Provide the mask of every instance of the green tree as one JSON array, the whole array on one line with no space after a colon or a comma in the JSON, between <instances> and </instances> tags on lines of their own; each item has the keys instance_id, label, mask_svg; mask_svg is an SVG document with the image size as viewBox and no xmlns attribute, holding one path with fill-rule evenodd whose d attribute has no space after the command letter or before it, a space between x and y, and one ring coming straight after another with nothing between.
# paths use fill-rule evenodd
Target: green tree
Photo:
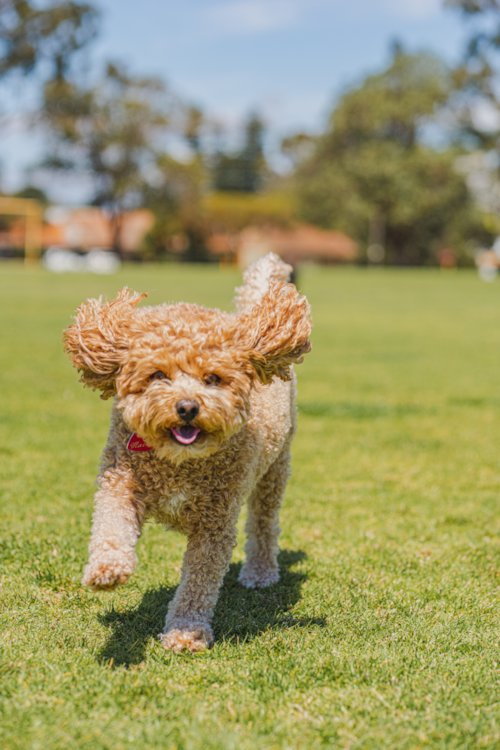
<instances>
[{"instance_id":1,"label":"green tree","mask_svg":"<svg viewBox=\"0 0 500 750\"><path fill-rule=\"evenodd\" d=\"M16 193L15 192L13 197L25 198L37 200L43 206L48 206L50 202L45 192L41 189L35 186L28 185L24 188Z\"/></svg>"},{"instance_id":2,"label":"green tree","mask_svg":"<svg viewBox=\"0 0 500 750\"><path fill-rule=\"evenodd\" d=\"M469 54L477 56L490 49L500 47L500 4L499 0L444 0L445 7L461 11L465 17L473 18L480 21L485 21L483 26L475 27L470 37L468 46Z\"/></svg>"},{"instance_id":3,"label":"green tree","mask_svg":"<svg viewBox=\"0 0 500 750\"><path fill-rule=\"evenodd\" d=\"M27 0L0 0L0 78L17 70L28 76L43 65L47 67L47 77L59 80L66 78L72 60L75 54L90 43L96 37L99 15L98 11L91 4L65 1L54 3L46 7L38 8Z\"/></svg>"},{"instance_id":4,"label":"green tree","mask_svg":"<svg viewBox=\"0 0 500 750\"><path fill-rule=\"evenodd\" d=\"M212 173L212 179L215 190L254 193L260 189L263 183L266 167L263 149L264 125L261 119L256 115L252 115L245 124L244 146L241 150L235 153L229 153L222 151L217 152L213 160Z\"/></svg>"},{"instance_id":5,"label":"green tree","mask_svg":"<svg viewBox=\"0 0 500 750\"><path fill-rule=\"evenodd\" d=\"M452 76L438 59L427 55L408 55L396 46L391 64L383 73L368 77L359 87L344 94L332 114L325 134L318 138L312 155L299 165L295 181L302 218L324 227L342 229L366 247L371 243L384 244L387 263L422 264L435 262L435 253L444 244L452 244L457 250L464 250L466 242L478 228L474 207L463 178L454 170L455 152L437 152L426 144L426 129L447 102L453 90Z\"/></svg>"},{"instance_id":6,"label":"green tree","mask_svg":"<svg viewBox=\"0 0 500 750\"><path fill-rule=\"evenodd\" d=\"M207 230L203 214L202 197L207 179L207 172L203 157L197 154L189 161L180 162L167 153L160 153L156 160L156 176L153 182L144 186L143 195L143 205L151 209L155 215L155 223L147 238L147 254L159 260L171 256L192 262L203 262L209 260L209 255L205 245Z\"/></svg>"},{"instance_id":7,"label":"green tree","mask_svg":"<svg viewBox=\"0 0 500 750\"><path fill-rule=\"evenodd\" d=\"M132 77L120 66L109 64L103 77L94 88L85 89L65 80L52 80L46 85L44 117L51 139L50 155L43 165L45 169L70 171L76 174L85 174L91 177L93 186L93 204L107 208L111 217L115 249L121 253L121 229L123 212L142 205L144 190L157 173L156 161L163 148L163 142L169 129L170 117L174 102L159 79Z\"/></svg>"},{"instance_id":8,"label":"green tree","mask_svg":"<svg viewBox=\"0 0 500 750\"><path fill-rule=\"evenodd\" d=\"M500 61L500 0L445 0L445 5L460 11L465 19L474 21L467 44L462 65L458 66L455 72L455 77L463 95L458 102L457 111L464 133L471 137L471 144L486 150L495 150L500 153L500 128L495 123L500 122L500 91L499 87ZM476 116L481 109L489 115L487 121Z\"/></svg>"},{"instance_id":9,"label":"green tree","mask_svg":"<svg viewBox=\"0 0 500 750\"><path fill-rule=\"evenodd\" d=\"M458 9L469 15L474 15L496 11L500 8L500 4L498 0L444 0L444 5L448 7Z\"/></svg>"},{"instance_id":10,"label":"green tree","mask_svg":"<svg viewBox=\"0 0 500 750\"><path fill-rule=\"evenodd\" d=\"M312 154L316 139L312 136L306 133L300 132L283 138L281 142L281 153L288 158L294 168L296 168Z\"/></svg>"},{"instance_id":11,"label":"green tree","mask_svg":"<svg viewBox=\"0 0 500 750\"><path fill-rule=\"evenodd\" d=\"M184 115L182 129L184 137L194 153L196 154L200 154L202 150L202 131L204 123L204 116L202 111L196 106L188 106Z\"/></svg>"}]
</instances>

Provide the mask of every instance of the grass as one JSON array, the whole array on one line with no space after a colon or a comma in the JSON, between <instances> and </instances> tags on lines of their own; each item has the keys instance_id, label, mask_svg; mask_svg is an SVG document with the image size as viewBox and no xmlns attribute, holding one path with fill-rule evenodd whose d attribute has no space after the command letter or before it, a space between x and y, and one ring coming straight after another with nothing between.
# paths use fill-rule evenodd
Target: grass
<instances>
[{"instance_id":1,"label":"grass","mask_svg":"<svg viewBox=\"0 0 500 750\"><path fill-rule=\"evenodd\" d=\"M0 457L2 528L0 551L1 641L0 690L0 745L7 750L160 748L164 750L339 748L353 749L500 748L500 492L499 287L482 284L470 272L332 270L304 270L299 283L312 301L315 319L314 351L298 369L300 421L294 448L294 470L282 517L281 583L260 592L248 592L235 582L243 555L241 538L222 591L215 618L216 648L204 654L175 656L164 651L155 639L178 582L184 539L149 525L139 545L140 567L130 584L114 593L95 595L79 586L90 528L94 476L107 429L109 403L82 389L61 350L60 335L72 311L85 297L113 293L124 284L150 292L149 302L184 299L228 308L238 273L211 268L129 267L113 278L55 276L4 264L0 270Z\"/></svg>"}]
</instances>

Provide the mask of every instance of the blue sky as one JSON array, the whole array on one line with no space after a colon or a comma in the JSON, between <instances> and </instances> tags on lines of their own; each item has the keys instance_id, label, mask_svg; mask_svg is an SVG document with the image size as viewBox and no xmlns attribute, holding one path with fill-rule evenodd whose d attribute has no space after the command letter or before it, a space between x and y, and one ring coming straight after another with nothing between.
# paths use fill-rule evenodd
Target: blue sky
<instances>
[{"instance_id":1,"label":"blue sky","mask_svg":"<svg viewBox=\"0 0 500 750\"><path fill-rule=\"evenodd\" d=\"M281 129L318 128L335 97L344 87L385 64L390 41L397 38L411 49L431 49L450 60L456 60L463 46L464 25L457 13L442 10L441 0L221 0L188 0L174 2L162 0L100 0L105 22L99 51L105 56L126 59L133 69L162 74L178 92L223 118L235 120L251 109L261 109Z\"/></svg>"},{"instance_id":2,"label":"blue sky","mask_svg":"<svg viewBox=\"0 0 500 750\"><path fill-rule=\"evenodd\" d=\"M464 46L466 27L458 14L443 10L441 0L219 0L99 0L103 18L102 31L95 53L104 58L125 60L132 71L162 75L177 93L199 105L208 113L233 126L251 111L260 111L273 131L280 136L302 129L316 131L320 129L336 97L346 87L360 80L364 75L382 68L387 61L390 41L397 39L412 51L425 49L436 52L450 62L457 61ZM39 147L36 136L26 137L18 127L0 143L4 187L14 186L22 180L23 169Z\"/></svg>"}]
</instances>

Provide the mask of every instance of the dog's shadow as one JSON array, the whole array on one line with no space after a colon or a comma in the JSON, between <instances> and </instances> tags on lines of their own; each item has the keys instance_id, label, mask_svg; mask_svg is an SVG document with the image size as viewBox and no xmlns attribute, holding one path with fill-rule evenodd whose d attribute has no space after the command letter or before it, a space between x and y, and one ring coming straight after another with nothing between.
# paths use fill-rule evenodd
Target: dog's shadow
<instances>
[{"instance_id":1,"label":"dog's shadow","mask_svg":"<svg viewBox=\"0 0 500 750\"><path fill-rule=\"evenodd\" d=\"M302 551L281 551L279 555L280 581L270 587L258 590L245 589L237 580L242 563L232 563L222 586L214 617L213 625L215 642L223 640L237 642L250 639L264 630L289 628L293 626L304 627L311 624L325 625L323 618L296 619L289 611L300 598L302 585L307 577L306 573L291 571L292 566L306 559L307 555ZM105 664L111 661L114 666L130 666L140 664L145 658L146 647L150 639L162 631L168 606L176 591L176 587L163 586L157 589L146 591L138 607L120 612L112 611L99 616L100 623L112 630L98 657L98 661Z\"/></svg>"}]
</instances>

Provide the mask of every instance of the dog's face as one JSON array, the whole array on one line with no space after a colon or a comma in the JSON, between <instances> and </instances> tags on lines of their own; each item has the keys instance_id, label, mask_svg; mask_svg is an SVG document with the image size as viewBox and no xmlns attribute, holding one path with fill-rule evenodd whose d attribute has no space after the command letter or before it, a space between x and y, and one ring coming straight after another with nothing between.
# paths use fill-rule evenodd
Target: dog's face
<instances>
[{"instance_id":1,"label":"dog's face","mask_svg":"<svg viewBox=\"0 0 500 750\"><path fill-rule=\"evenodd\" d=\"M234 333L230 317L191 306L183 305L171 311L173 320L168 318L164 324L134 339L120 371L116 376L117 406L121 409L126 423L152 447L160 457L176 461L209 455L244 425L248 417L250 391L255 372L243 352L234 345Z\"/></svg>"},{"instance_id":2,"label":"dog's face","mask_svg":"<svg viewBox=\"0 0 500 750\"><path fill-rule=\"evenodd\" d=\"M104 303L91 299L79 308L74 324L64 332L65 349L81 373L84 384L102 390L104 398L117 394L117 408L121 410L126 424L152 448L159 457L175 462L211 455L244 425L249 416L250 391L256 380L269 384L275 375L285 380L290 378L290 364L301 361L302 355L311 349L308 339L311 328L308 302L290 285L277 285L271 288L260 304L248 315L231 315L186 304L135 308L143 295L134 295L130 298L127 290L121 291L115 301Z\"/></svg>"}]
</instances>

